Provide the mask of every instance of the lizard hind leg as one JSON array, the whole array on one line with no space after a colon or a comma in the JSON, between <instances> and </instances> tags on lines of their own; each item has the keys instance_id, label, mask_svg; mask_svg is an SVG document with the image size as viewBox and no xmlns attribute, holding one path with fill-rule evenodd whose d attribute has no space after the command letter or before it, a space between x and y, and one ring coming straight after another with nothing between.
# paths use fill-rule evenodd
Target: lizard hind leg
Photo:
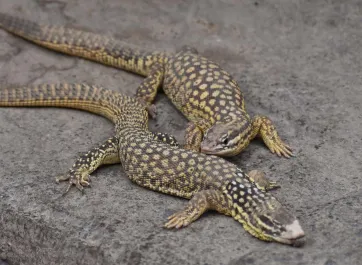
<instances>
[{"instance_id":1,"label":"lizard hind leg","mask_svg":"<svg viewBox=\"0 0 362 265\"><path fill-rule=\"evenodd\" d=\"M283 156L287 158L294 156L292 150L292 148L283 142L280 138L275 127L270 119L264 116L255 116L252 121L253 131L254 129L254 135L260 135L265 143L272 153L276 153L279 157Z\"/></svg>"},{"instance_id":2,"label":"lizard hind leg","mask_svg":"<svg viewBox=\"0 0 362 265\"><path fill-rule=\"evenodd\" d=\"M195 194L192 198L188 203L184 209L168 217L168 222L163 226L166 228L177 228L185 227L199 218L202 214L208 210L215 210L226 215L231 215L227 199L225 195L219 191L213 190L204 190Z\"/></svg>"}]
</instances>

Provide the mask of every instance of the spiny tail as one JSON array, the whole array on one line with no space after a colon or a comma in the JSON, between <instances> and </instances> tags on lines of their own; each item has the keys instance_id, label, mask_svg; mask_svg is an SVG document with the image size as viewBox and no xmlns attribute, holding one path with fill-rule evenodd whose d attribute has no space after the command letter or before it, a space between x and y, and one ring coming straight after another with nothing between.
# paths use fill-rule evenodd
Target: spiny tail
<instances>
[{"instance_id":1,"label":"spiny tail","mask_svg":"<svg viewBox=\"0 0 362 265\"><path fill-rule=\"evenodd\" d=\"M94 86L90 86L86 84L46 84L32 87L10 88L0 88L0 107L63 107L83 110L103 116L115 123L121 112L122 107L130 103L131 104L142 108L141 104L131 97L125 96L113 91L99 87Z\"/></svg>"},{"instance_id":2,"label":"spiny tail","mask_svg":"<svg viewBox=\"0 0 362 265\"><path fill-rule=\"evenodd\" d=\"M101 35L60 26L44 26L28 20L12 16L4 13L0 13L0 27L9 32L35 43L50 49L72 55L81 57L104 64L119 68L145 76L149 73L150 68L152 64L157 62L162 63L165 58L165 54L154 52L144 52L125 47L120 41Z\"/></svg>"}]
</instances>

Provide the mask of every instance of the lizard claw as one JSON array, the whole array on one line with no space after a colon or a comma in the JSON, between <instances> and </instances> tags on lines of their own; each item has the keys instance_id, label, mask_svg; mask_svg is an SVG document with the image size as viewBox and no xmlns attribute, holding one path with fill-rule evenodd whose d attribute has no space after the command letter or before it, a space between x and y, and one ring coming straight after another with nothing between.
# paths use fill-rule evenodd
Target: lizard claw
<instances>
[{"instance_id":1,"label":"lizard claw","mask_svg":"<svg viewBox=\"0 0 362 265\"><path fill-rule=\"evenodd\" d=\"M272 153L276 153L279 157L285 156L283 157L289 158L295 156L292 151L292 149L289 145L285 144L278 136L276 138L275 136L273 140L271 143L270 142L268 146Z\"/></svg>"},{"instance_id":2,"label":"lizard claw","mask_svg":"<svg viewBox=\"0 0 362 265\"><path fill-rule=\"evenodd\" d=\"M147 105L146 110L147 110L149 114L152 119L156 119L157 115L157 110L156 105L152 104L148 106Z\"/></svg>"},{"instance_id":3,"label":"lizard claw","mask_svg":"<svg viewBox=\"0 0 362 265\"><path fill-rule=\"evenodd\" d=\"M295 155L293 153L291 147L283 142L279 136L275 127L270 119L264 116L257 116L253 118L253 123L255 128L260 128L260 132L259 130L260 135L265 143L272 153L274 153L280 157L284 157L289 158Z\"/></svg>"},{"instance_id":4,"label":"lizard claw","mask_svg":"<svg viewBox=\"0 0 362 265\"><path fill-rule=\"evenodd\" d=\"M63 195L67 194L72 186L75 185L78 190L82 192L84 192L84 187L89 187L90 185L90 175L86 174L83 174L79 172L73 171L75 170L70 170L67 174L56 177L56 182L58 183L61 181L67 181L67 179L69 183Z\"/></svg>"},{"instance_id":5,"label":"lizard claw","mask_svg":"<svg viewBox=\"0 0 362 265\"><path fill-rule=\"evenodd\" d=\"M170 228L174 228L179 229L179 228L188 226L190 223L191 216L186 213L183 211L182 211L169 216L168 219L169 220L164 226L164 227L170 229Z\"/></svg>"},{"instance_id":6,"label":"lizard claw","mask_svg":"<svg viewBox=\"0 0 362 265\"><path fill-rule=\"evenodd\" d=\"M147 101L142 98L137 98L137 99L145 108L147 110L149 114L152 119L155 119L157 115L157 110L155 105L153 104L148 103Z\"/></svg>"}]
</instances>

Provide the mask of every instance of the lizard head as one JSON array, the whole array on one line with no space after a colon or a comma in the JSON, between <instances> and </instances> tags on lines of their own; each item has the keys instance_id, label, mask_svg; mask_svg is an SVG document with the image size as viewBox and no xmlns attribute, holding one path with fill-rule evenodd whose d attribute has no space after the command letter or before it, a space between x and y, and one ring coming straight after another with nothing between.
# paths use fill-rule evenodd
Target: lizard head
<instances>
[{"instance_id":1,"label":"lizard head","mask_svg":"<svg viewBox=\"0 0 362 265\"><path fill-rule=\"evenodd\" d=\"M265 241L272 241L295 246L299 246L305 242L299 239L305 236L304 232L301 227L298 220L290 213L273 197L267 193L258 189L254 184L247 181L243 178L236 178L236 179L227 184L224 190L232 206L232 217L243 224L244 229L254 236Z\"/></svg>"},{"instance_id":2,"label":"lizard head","mask_svg":"<svg viewBox=\"0 0 362 265\"><path fill-rule=\"evenodd\" d=\"M241 152L249 143L251 139L252 129L252 125L248 118L229 118L215 122L213 126L208 129L204 135L201 145L201 152L207 154L222 156L232 156L237 154Z\"/></svg>"}]
</instances>

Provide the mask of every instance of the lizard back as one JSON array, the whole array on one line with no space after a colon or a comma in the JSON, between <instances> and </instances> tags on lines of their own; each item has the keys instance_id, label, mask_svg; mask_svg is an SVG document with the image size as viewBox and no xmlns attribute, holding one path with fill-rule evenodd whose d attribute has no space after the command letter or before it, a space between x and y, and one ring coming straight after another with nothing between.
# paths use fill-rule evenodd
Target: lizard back
<instances>
[{"instance_id":1,"label":"lizard back","mask_svg":"<svg viewBox=\"0 0 362 265\"><path fill-rule=\"evenodd\" d=\"M180 52L170 57L165 69L165 77L163 85L163 89L167 95L177 107L188 119L193 121L206 130L213 125L215 121L219 121L231 114L236 116L241 115L247 116L244 106L244 99L241 91L236 82L232 77L217 64L202 56L189 52Z\"/></svg>"}]
</instances>

